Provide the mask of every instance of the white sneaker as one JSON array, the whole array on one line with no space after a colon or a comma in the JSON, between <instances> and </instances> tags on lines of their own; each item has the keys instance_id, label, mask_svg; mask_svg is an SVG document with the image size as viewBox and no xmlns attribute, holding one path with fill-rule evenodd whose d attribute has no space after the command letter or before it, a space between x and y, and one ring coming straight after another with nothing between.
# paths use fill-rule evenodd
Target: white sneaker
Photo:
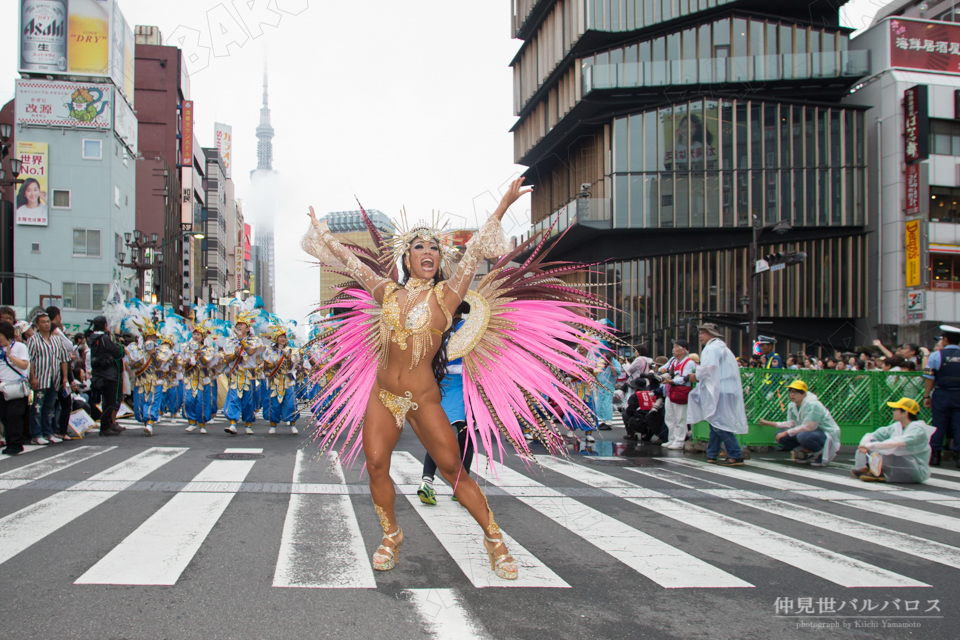
<instances>
[{"instance_id":1,"label":"white sneaker","mask_svg":"<svg viewBox=\"0 0 960 640\"><path fill-rule=\"evenodd\" d=\"M295 435L299 433L297 428L293 425L291 423L290 428L290 433Z\"/></svg>"},{"instance_id":2,"label":"white sneaker","mask_svg":"<svg viewBox=\"0 0 960 640\"><path fill-rule=\"evenodd\" d=\"M591 443L595 442L595 438L591 435L586 435L585 437L585 441L589 443Z\"/></svg>"},{"instance_id":3,"label":"white sneaker","mask_svg":"<svg viewBox=\"0 0 960 640\"><path fill-rule=\"evenodd\" d=\"M661 439L659 438L660 437L655 435L651 437L650 442L651 444L656 445L661 443Z\"/></svg>"},{"instance_id":4,"label":"white sneaker","mask_svg":"<svg viewBox=\"0 0 960 640\"><path fill-rule=\"evenodd\" d=\"M35 438L31 440L31 443L37 445L46 445L50 444L50 441L42 437L38 437L40 438Z\"/></svg>"},{"instance_id":5,"label":"white sneaker","mask_svg":"<svg viewBox=\"0 0 960 640\"><path fill-rule=\"evenodd\" d=\"M228 433L232 435L236 435L239 433L238 432L235 425L232 424L227 427L223 430Z\"/></svg>"},{"instance_id":6,"label":"white sneaker","mask_svg":"<svg viewBox=\"0 0 960 640\"><path fill-rule=\"evenodd\" d=\"M192 432L198 429L197 425L193 424L191 425L190 425L184 430L187 432Z\"/></svg>"},{"instance_id":7,"label":"white sneaker","mask_svg":"<svg viewBox=\"0 0 960 640\"><path fill-rule=\"evenodd\" d=\"M49 442L54 443L61 443L62 439L54 435L51 435L49 439L48 438Z\"/></svg>"},{"instance_id":8,"label":"white sneaker","mask_svg":"<svg viewBox=\"0 0 960 640\"><path fill-rule=\"evenodd\" d=\"M275 426L271 426L268 431L268 434L272 435L276 433L276 429Z\"/></svg>"},{"instance_id":9,"label":"white sneaker","mask_svg":"<svg viewBox=\"0 0 960 640\"><path fill-rule=\"evenodd\" d=\"M524 436L525 440L529 442L534 440L534 435L528 431L524 431Z\"/></svg>"},{"instance_id":10,"label":"white sneaker","mask_svg":"<svg viewBox=\"0 0 960 640\"><path fill-rule=\"evenodd\" d=\"M153 430L152 426L148 424L143 427L143 432L145 436L149 437L153 435Z\"/></svg>"},{"instance_id":11,"label":"white sneaker","mask_svg":"<svg viewBox=\"0 0 960 640\"><path fill-rule=\"evenodd\" d=\"M254 432L251 426L247 425L245 428L245 433L248 435L252 435L255 433Z\"/></svg>"},{"instance_id":12,"label":"white sneaker","mask_svg":"<svg viewBox=\"0 0 960 640\"><path fill-rule=\"evenodd\" d=\"M200 431L199 429L200 434L207 434L207 431L205 427L200 427Z\"/></svg>"}]
</instances>

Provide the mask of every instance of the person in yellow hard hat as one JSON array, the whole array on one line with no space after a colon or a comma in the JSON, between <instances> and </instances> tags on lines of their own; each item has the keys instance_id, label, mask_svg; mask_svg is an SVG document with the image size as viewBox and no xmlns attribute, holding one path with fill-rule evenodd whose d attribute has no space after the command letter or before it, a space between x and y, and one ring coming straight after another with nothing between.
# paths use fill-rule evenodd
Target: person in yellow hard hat
<instances>
[{"instance_id":1,"label":"person in yellow hard hat","mask_svg":"<svg viewBox=\"0 0 960 640\"><path fill-rule=\"evenodd\" d=\"M787 420L782 422L759 420L760 425L771 426L784 430L777 433L776 440L786 450L790 450L795 461L801 463L811 463L817 466L827 466L840 448L840 429L829 411L809 389L807 384L801 380L794 380L787 385L790 403L787 409Z\"/></svg>"},{"instance_id":2,"label":"person in yellow hard hat","mask_svg":"<svg viewBox=\"0 0 960 640\"><path fill-rule=\"evenodd\" d=\"M857 450L853 475L864 481L872 482L917 483L925 482L930 476L928 460L931 452L929 440L935 429L917 418L921 409L919 403L905 396L896 402L887 402L888 407L892 408L894 423L867 434L863 437Z\"/></svg>"}]
</instances>

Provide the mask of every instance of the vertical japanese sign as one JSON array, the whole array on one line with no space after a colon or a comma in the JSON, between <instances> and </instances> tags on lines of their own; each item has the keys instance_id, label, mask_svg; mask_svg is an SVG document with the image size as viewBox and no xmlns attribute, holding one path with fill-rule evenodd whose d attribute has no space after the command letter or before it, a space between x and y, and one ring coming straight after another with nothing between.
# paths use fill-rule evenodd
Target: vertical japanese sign
<instances>
[{"instance_id":1,"label":"vertical japanese sign","mask_svg":"<svg viewBox=\"0 0 960 640\"><path fill-rule=\"evenodd\" d=\"M927 220L918 220L906 221L905 229L906 269L905 268L906 287L923 287L927 285L928 275Z\"/></svg>"},{"instance_id":2,"label":"vertical japanese sign","mask_svg":"<svg viewBox=\"0 0 960 640\"><path fill-rule=\"evenodd\" d=\"M916 215L920 213L920 164L916 163L906 165L906 215Z\"/></svg>"},{"instance_id":3,"label":"vertical japanese sign","mask_svg":"<svg viewBox=\"0 0 960 640\"><path fill-rule=\"evenodd\" d=\"M243 245L244 235L243 226L239 226L237 237L237 242L234 249L235 257L235 288L238 298L242 298L241 293L244 287L244 274Z\"/></svg>"},{"instance_id":4,"label":"vertical japanese sign","mask_svg":"<svg viewBox=\"0 0 960 640\"><path fill-rule=\"evenodd\" d=\"M223 160L225 171L225 178L230 179L232 176L231 165L232 167L232 127L221 123L215 123L215 144Z\"/></svg>"},{"instance_id":5,"label":"vertical japanese sign","mask_svg":"<svg viewBox=\"0 0 960 640\"><path fill-rule=\"evenodd\" d=\"M182 111L181 118L182 122L181 157L181 166L188 167L193 167L193 128L194 124L193 101L184 101L182 105Z\"/></svg>"},{"instance_id":6,"label":"vertical japanese sign","mask_svg":"<svg viewBox=\"0 0 960 640\"><path fill-rule=\"evenodd\" d=\"M15 223L21 225L48 226L48 147L47 143L16 141L16 157L21 160L22 166L20 177L25 181L20 186L16 195Z\"/></svg>"},{"instance_id":7,"label":"vertical japanese sign","mask_svg":"<svg viewBox=\"0 0 960 640\"><path fill-rule=\"evenodd\" d=\"M927 159L929 154L928 89L926 85L917 85L906 90L904 94L905 122L905 162L909 164Z\"/></svg>"},{"instance_id":8,"label":"vertical japanese sign","mask_svg":"<svg viewBox=\"0 0 960 640\"><path fill-rule=\"evenodd\" d=\"M252 256L251 246L252 232L251 225L244 223L243 227L244 231L243 256L245 261L250 261Z\"/></svg>"}]
</instances>

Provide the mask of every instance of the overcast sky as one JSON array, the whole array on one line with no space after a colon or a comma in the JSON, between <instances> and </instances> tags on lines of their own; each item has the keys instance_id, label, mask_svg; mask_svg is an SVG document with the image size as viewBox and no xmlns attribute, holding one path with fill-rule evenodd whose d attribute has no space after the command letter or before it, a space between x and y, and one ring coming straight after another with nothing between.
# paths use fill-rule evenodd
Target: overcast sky
<instances>
[{"instance_id":1,"label":"overcast sky","mask_svg":"<svg viewBox=\"0 0 960 640\"><path fill-rule=\"evenodd\" d=\"M167 45L172 35L195 32L200 46L210 48L208 65L190 74L200 145L213 146L214 121L233 126L234 158L233 178L248 221L269 208L276 210L277 312L301 321L319 299L319 276L299 247L309 204L320 213L356 209L355 195L364 206L394 216L403 206L413 220L437 210L450 215L453 226L473 226L495 207L504 186L524 168L513 165L512 73L508 65L521 43L510 36L510 0L458 2L447 0L270 0L270 8L286 9L265 17L278 24L246 25L235 6L250 0L120 0L128 24L159 26ZM262 93L262 73L265 56L269 60L270 100L274 138L274 167L280 174L282 186L276 194L251 194L249 172L256 167L256 132ZM17 14L21 0L0 0L0 105L13 97L17 60ZM882 3L875 0L854 0L845 7L844 24L862 28ZM507 232L517 236L529 226L529 197L516 202L506 221ZM199 50L198 66L205 64L205 51ZM254 9L266 0L255 0Z\"/></svg>"}]
</instances>

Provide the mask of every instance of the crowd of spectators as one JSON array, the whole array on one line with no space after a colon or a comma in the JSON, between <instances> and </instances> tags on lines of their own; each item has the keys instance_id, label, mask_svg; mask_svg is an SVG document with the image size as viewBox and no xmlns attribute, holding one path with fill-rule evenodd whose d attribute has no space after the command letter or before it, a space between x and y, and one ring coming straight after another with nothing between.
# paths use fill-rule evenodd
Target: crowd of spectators
<instances>
[{"instance_id":1,"label":"crowd of spectators","mask_svg":"<svg viewBox=\"0 0 960 640\"><path fill-rule=\"evenodd\" d=\"M921 371L924 367L931 351L912 343L906 343L891 351L878 340L873 343L874 348L869 351L853 352L836 352L831 356L818 357L801 352L792 354L787 354L783 360L783 368L797 370L875 371ZM766 368L766 356L758 354L737 358L741 368ZM934 350L941 348L939 341Z\"/></svg>"}]
</instances>

